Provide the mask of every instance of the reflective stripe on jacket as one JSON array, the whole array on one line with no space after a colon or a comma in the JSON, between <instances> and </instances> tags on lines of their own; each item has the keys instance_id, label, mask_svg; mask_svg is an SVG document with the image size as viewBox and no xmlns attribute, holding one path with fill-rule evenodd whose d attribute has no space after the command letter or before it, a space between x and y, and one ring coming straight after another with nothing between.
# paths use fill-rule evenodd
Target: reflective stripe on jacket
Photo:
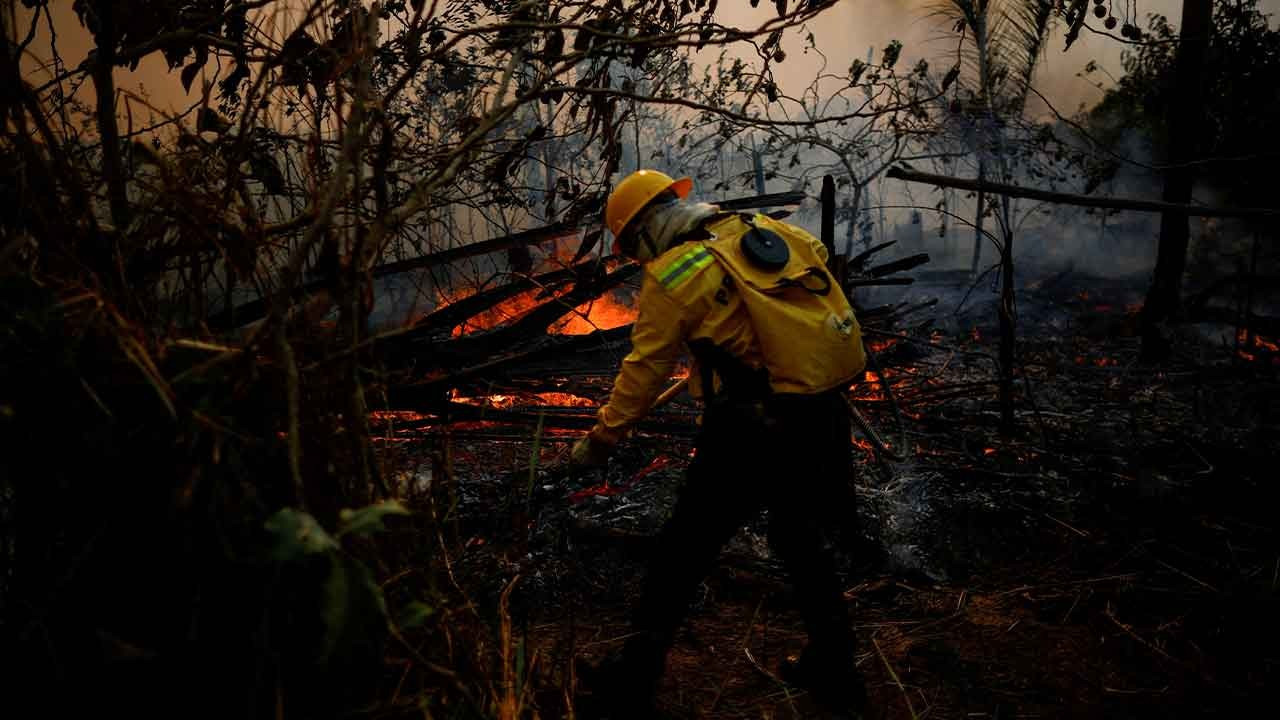
<instances>
[{"instance_id":1,"label":"reflective stripe on jacket","mask_svg":"<svg viewBox=\"0 0 1280 720\"><path fill-rule=\"evenodd\" d=\"M598 413L598 422L591 432L594 439L616 444L631 426L642 418L665 387L688 342L706 338L751 367L769 366L773 391L806 394L825 391L850 378L832 376L833 367L781 352L765 361L753 320L733 275L717 255L722 243L736 241L751 227L736 214L713 221L705 227L715 238L681 243L645 265L638 303L638 315L631 334L632 350L623 361L608 403ZM787 234L790 243L804 243L801 254L825 263L828 251L815 237L799 228L757 215L755 224ZM692 394L702 395L697 365L689 370ZM757 321L769 322L756 306Z\"/></svg>"}]
</instances>

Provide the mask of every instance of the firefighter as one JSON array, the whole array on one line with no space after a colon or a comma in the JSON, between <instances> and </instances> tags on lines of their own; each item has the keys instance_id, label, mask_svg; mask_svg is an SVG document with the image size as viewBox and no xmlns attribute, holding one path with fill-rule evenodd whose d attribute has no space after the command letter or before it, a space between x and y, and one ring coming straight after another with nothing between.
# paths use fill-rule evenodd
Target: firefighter
<instances>
[{"instance_id":1,"label":"firefighter","mask_svg":"<svg viewBox=\"0 0 1280 720\"><path fill-rule=\"evenodd\" d=\"M571 461L580 466L601 466L661 393L682 353L691 355L690 390L705 403L696 449L671 516L663 528L632 615L632 633L620 653L580 673L591 696L583 701L587 713L611 718L653 717L653 696L671 645L700 581L712 570L722 546L744 525L767 507L769 544L787 568L809 638L803 653L780 667L784 680L808 690L816 702L840 718L862 706L865 691L854 665L854 641L833 558L822 534L829 508L852 514L847 498L850 457L849 411L842 392L862 369L864 358L859 327L845 296L826 270L827 249L806 231L763 215L741 215L687 200L693 181L643 169L619 182L607 201L605 221L615 240L614 250L645 265L632 344L594 428L573 445Z\"/></svg>"}]
</instances>

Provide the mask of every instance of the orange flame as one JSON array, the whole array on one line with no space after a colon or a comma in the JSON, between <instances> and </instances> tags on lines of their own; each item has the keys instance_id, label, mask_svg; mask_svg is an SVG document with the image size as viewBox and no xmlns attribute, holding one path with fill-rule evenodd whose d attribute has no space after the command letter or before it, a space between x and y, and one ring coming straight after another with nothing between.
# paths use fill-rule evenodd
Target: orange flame
<instances>
[{"instance_id":1,"label":"orange flame","mask_svg":"<svg viewBox=\"0 0 1280 720\"><path fill-rule=\"evenodd\" d=\"M486 311L470 318L453 329L451 336L456 337L471 332L493 328L508 322L522 315L536 307L547 299L537 297L542 290L535 288L515 296L498 304ZM460 299L465 296L456 296L454 300Z\"/></svg>"},{"instance_id":2,"label":"orange flame","mask_svg":"<svg viewBox=\"0 0 1280 720\"><path fill-rule=\"evenodd\" d=\"M634 309L616 299L612 294L606 294L596 299L584 303L549 328L549 332L554 334L575 335L588 334L597 330L613 329L633 322L637 314ZM494 328L516 319L552 299L542 295L543 290L535 288L522 293L500 303L482 313L475 315L453 329L452 336L458 337L467 333ZM448 299L441 299L440 307L461 299L472 293L459 293Z\"/></svg>"},{"instance_id":3,"label":"orange flame","mask_svg":"<svg viewBox=\"0 0 1280 720\"><path fill-rule=\"evenodd\" d=\"M637 315L636 310L614 298L612 294L606 294L594 300L579 306L574 312L552 326L550 332L558 334L571 335L588 334L597 330L606 330L616 328L634 322Z\"/></svg>"}]
</instances>

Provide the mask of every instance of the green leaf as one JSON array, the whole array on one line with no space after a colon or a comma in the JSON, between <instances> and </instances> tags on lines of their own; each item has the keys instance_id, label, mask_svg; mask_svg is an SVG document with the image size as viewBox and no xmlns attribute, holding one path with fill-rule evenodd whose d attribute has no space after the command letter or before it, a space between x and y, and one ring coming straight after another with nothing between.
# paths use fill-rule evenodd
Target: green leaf
<instances>
[{"instance_id":1,"label":"green leaf","mask_svg":"<svg viewBox=\"0 0 1280 720\"><path fill-rule=\"evenodd\" d=\"M266 521L265 528L275 539L270 553L274 559L280 562L289 562L305 556L338 549L336 541L328 534L310 514L290 508L283 508Z\"/></svg>"},{"instance_id":2,"label":"green leaf","mask_svg":"<svg viewBox=\"0 0 1280 720\"><path fill-rule=\"evenodd\" d=\"M202 64L196 62L192 62L183 69L180 76L180 79L185 91L189 93L192 84L196 76L202 68Z\"/></svg>"},{"instance_id":3,"label":"green leaf","mask_svg":"<svg viewBox=\"0 0 1280 720\"><path fill-rule=\"evenodd\" d=\"M895 39L890 42L883 50L882 66L888 69L892 69L899 57L903 46L901 42Z\"/></svg>"},{"instance_id":4,"label":"green leaf","mask_svg":"<svg viewBox=\"0 0 1280 720\"><path fill-rule=\"evenodd\" d=\"M435 608L421 601L412 601L401 611L399 620L397 624L402 630L415 628L421 625L436 612Z\"/></svg>"},{"instance_id":5,"label":"green leaf","mask_svg":"<svg viewBox=\"0 0 1280 720\"><path fill-rule=\"evenodd\" d=\"M340 523L340 528L337 534L339 538L347 534L368 535L384 530L383 520L387 515L406 516L411 512L398 501L393 499L355 510L347 509L341 510L339 515Z\"/></svg>"},{"instance_id":6,"label":"green leaf","mask_svg":"<svg viewBox=\"0 0 1280 720\"><path fill-rule=\"evenodd\" d=\"M322 663L336 656L347 656L359 653L359 648L377 641L386 628L387 614L383 594L366 566L345 553L335 552L332 557L331 569L324 585L323 608L322 613L325 629L320 656Z\"/></svg>"}]
</instances>

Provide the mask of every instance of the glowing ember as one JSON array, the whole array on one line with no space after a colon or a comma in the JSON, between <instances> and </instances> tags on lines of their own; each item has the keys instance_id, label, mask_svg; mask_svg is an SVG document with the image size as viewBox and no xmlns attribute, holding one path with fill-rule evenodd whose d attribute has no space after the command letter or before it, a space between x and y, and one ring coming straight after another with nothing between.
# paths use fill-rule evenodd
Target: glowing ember
<instances>
[{"instance_id":1,"label":"glowing ember","mask_svg":"<svg viewBox=\"0 0 1280 720\"><path fill-rule=\"evenodd\" d=\"M667 454L660 454L644 468L633 475L630 482L633 483L660 469L665 468L676 460Z\"/></svg>"},{"instance_id":2,"label":"glowing ember","mask_svg":"<svg viewBox=\"0 0 1280 720\"><path fill-rule=\"evenodd\" d=\"M569 393L555 392L525 392L509 394L494 394L483 396L460 396L455 389L450 397L454 402L497 409L508 409L519 406L597 407L598 403L592 399Z\"/></svg>"},{"instance_id":3,"label":"glowing ember","mask_svg":"<svg viewBox=\"0 0 1280 720\"><path fill-rule=\"evenodd\" d=\"M569 498L572 503L579 503L591 497L600 496L611 496L621 493L638 481L658 470L680 461L676 458L665 454L660 454L644 468L634 474L627 483L619 485L610 485L606 478L602 484L571 493Z\"/></svg>"},{"instance_id":4,"label":"glowing ember","mask_svg":"<svg viewBox=\"0 0 1280 720\"><path fill-rule=\"evenodd\" d=\"M374 411L370 413L370 419L375 422L420 422L435 419L434 415L425 414L413 411Z\"/></svg>"},{"instance_id":5,"label":"glowing ember","mask_svg":"<svg viewBox=\"0 0 1280 720\"><path fill-rule=\"evenodd\" d=\"M887 339L872 340L867 342L867 346L875 353L881 353L897 344L899 339L895 338L885 338Z\"/></svg>"},{"instance_id":6,"label":"glowing ember","mask_svg":"<svg viewBox=\"0 0 1280 720\"><path fill-rule=\"evenodd\" d=\"M1254 362L1270 360L1273 364L1280 364L1280 346L1274 338L1249 333L1244 327L1237 330L1236 338L1240 346L1237 352L1238 357L1248 362Z\"/></svg>"},{"instance_id":7,"label":"glowing ember","mask_svg":"<svg viewBox=\"0 0 1280 720\"><path fill-rule=\"evenodd\" d=\"M852 437L851 440L853 445L864 451L869 457L874 453L874 448L869 441L859 437Z\"/></svg>"},{"instance_id":8,"label":"glowing ember","mask_svg":"<svg viewBox=\"0 0 1280 720\"><path fill-rule=\"evenodd\" d=\"M600 485L587 488L574 492L569 495L569 501L576 504L582 502L591 497L600 496L608 496L615 495L623 491L624 488L610 485L607 480Z\"/></svg>"},{"instance_id":9,"label":"glowing ember","mask_svg":"<svg viewBox=\"0 0 1280 720\"><path fill-rule=\"evenodd\" d=\"M1276 341L1264 336L1249 333L1244 327L1237 330L1237 341L1252 348L1265 350L1271 352L1280 352L1280 347Z\"/></svg>"}]
</instances>

